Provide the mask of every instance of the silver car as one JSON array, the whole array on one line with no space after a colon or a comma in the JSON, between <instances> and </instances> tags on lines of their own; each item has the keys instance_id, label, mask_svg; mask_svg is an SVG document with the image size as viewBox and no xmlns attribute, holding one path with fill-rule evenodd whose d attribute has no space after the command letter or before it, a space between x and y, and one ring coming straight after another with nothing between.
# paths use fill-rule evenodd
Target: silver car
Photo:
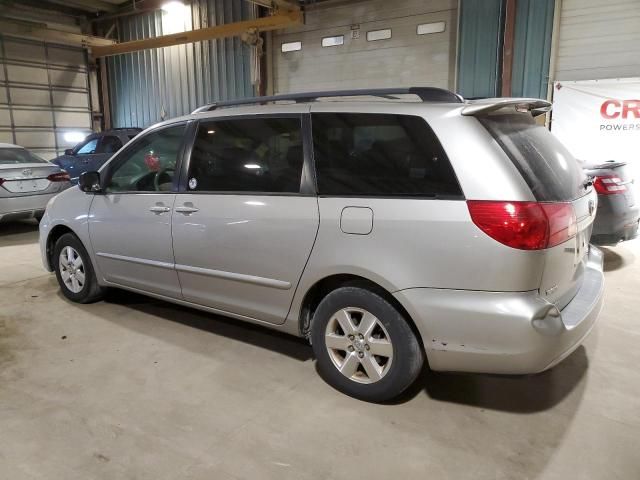
<instances>
[{"instance_id":1,"label":"silver car","mask_svg":"<svg viewBox=\"0 0 640 480\"><path fill-rule=\"evenodd\" d=\"M209 105L190 115L152 126L121 150L98 172L85 172L79 186L53 199L40 225L40 245L45 268L55 272L64 296L82 304L99 299L107 287L121 288L304 337L311 341L321 375L341 392L370 401L383 401L398 395L415 380L427 359L432 370L525 374L550 369L577 348L594 325L603 297L602 254L589 243L598 197L576 161L533 117L549 109L549 103L534 99L490 99L469 102L450 92L432 88L414 88L296 94Z\"/></svg>"},{"instance_id":2,"label":"silver car","mask_svg":"<svg viewBox=\"0 0 640 480\"><path fill-rule=\"evenodd\" d=\"M69 175L59 167L46 161L27 150L17 145L0 143L0 221L6 221L30 218L40 219L44 213L46 205L51 198L70 186Z\"/></svg>"}]
</instances>

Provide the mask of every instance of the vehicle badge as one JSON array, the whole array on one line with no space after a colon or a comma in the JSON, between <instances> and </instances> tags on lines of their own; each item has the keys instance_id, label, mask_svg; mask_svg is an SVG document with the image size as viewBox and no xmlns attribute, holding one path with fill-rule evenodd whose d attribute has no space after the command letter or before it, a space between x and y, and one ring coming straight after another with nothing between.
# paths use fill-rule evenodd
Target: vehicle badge
<instances>
[{"instance_id":1,"label":"vehicle badge","mask_svg":"<svg viewBox=\"0 0 640 480\"><path fill-rule=\"evenodd\" d=\"M22 171L22 175L25 177L31 177L33 173L32 169L25 169Z\"/></svg>"}]
</instances>

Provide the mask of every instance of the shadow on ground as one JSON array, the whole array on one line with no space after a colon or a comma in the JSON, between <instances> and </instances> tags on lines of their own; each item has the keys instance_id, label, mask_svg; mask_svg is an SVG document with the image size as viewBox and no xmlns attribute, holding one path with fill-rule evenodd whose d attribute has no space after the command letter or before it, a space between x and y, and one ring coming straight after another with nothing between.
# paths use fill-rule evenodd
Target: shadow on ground
<instances>
[{"instance_id":1,"label":"shadow on ground","mask_svg":"<svg viewBox=\"0 0 640 480\"><path fill-rule=\"evenodd\" d=\"M266 328L219 315L208 313L121 290L113 289L108 292L104 303L122 305L140 312L158 317L158 321L166 320L204 331L216 335L243 342L293 358L300 361L306 361L312 359L312 350L308 343L303 339L275 331ZM137 324L129 316L125 325L123 319L114 319L111 315L107 320L114 321L147 334L160 334L156 329L149 331L144 324ZM164 336L163 340L171 342L173 340ZM99 314L102 312L91 312Z\"/></svg>"},{"instance_id":2,"label":"shadow on ground","mask_svg":"<svg viewBox=\"0 0 640 480\"><path fill-rule=\"evenodd\" d=\"M631 252L626 249L618 247L600 247L604 255L604 271L607 272L618 270L627 266L633 263L635 258Z\"/></svg>"},{"instance_id":3,"label":"shadow on ground","mask_svg":"<svg viewBox=\"0 0 640 480\"><path fill-rule=\"evenodd\" d=\"M551 409L579 386L583 389L582 380L589 366L585 350L582 346L555 368L541 374L520 376L446 373L433 372L426 368L413 386L391 404L404 403L425 392L433 400L469 405L481 408L518 413L533 413ZM159 317L157 321L167 320L216 335L239 341L284 355L299 361L306 361L313 358L312 348L304 340L259 326L169 303L136 294L118 290L111 290L104 303L121 305L152 316ZM174 332L162 333L162 329L149 329L147 323L137 321L130 316L126 318L114 318L112 313L108 319L126 327L151 335L162 336L163 341L174 342L179 341Z\"/></svg>"},{"instance_id":4,"label":"shadow on ground","mask_svg":"<svg viewBox=\"0 0 640 480\"><path fill-rule=\"evenodd\" d=\"M516 413L534 413L548 410L556 406L578 387L583 388L582 381L589 366L585 348L581 345L573 354L551 370L533 375L498 375L441 373L428 370L423 373L420 383L425 392L434 400L463 404L481 408Z\"/></svg>"},{"instance_id":5,"label":"shadow on ground","mask_svg":"<svg viewBox=\"0 0 640 480\"><path fill-rule=\"evenodd\" d=\"M0 223L0 246L15 246L31 244L38 241L38 223L34 220L24 220L26 221Z\"/></svg>"}]
</instances>

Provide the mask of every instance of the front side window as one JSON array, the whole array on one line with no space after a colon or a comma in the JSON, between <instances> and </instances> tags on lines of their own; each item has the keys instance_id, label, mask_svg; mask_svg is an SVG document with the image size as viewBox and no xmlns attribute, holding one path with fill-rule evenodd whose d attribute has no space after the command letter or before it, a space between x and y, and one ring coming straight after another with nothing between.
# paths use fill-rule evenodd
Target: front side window
<instances>
[{"instance_id":1,"label":"front side window","mask_svg":"<svg viewBox=\"0 0 640 480\"><path fill-rule=\"evenodd\" d=\"M76 152L77 155L85 155L97 153L96 152L98 141L97 137L88 141L79 148Z\"/></svg>"},{"instance_id":2,"label":"front side window","mask_svg":"<svg viewBox=\"0 0 640 480\"><path fill-rule=\"evenodd\" d=\"M312 115L314 154L319 193L323 195L360 196L460 197L462 193L453 170L445 153L434 133L424 120L417 116L382 114L317 113Z\"/></svg>"},{"instance_id":3,"label":"front side window","mask_svg":"<svg viewBox=\"0 0 640 480\"><path fill-rule=\"evenodd\" d=\"M96 152L101 154L105 153L108 154L117 152L122 146L122 143L118 137L114 136L104 136L100 141Z\"/></svg>"},{"instance_id":4,"label":"front side window","mask_svg":"<svg viewBox=\"0 0 640 480\"><path fill-rule=\"evenodd\" d=\"M188 187L190 191L298 193L300 189L303 160L303 149L301 129L301 121L299 117L280 118L227 119L215 121L203 122L199 126L191 157L188 178Z\"/></svg>"},{"instance_id":5,"label":"front side window","mask_svg":"<svg viewBox=\"0 0 640 480\"><path fill-rule=\"evenodd\" d=\"M171 191L176 170L176 166L183 140L186 125L182 124L151 133L135 141L133 145L115 159L115 167L109 174L106 190L108 192L129 192L134 191L138 192Z\"/></svg>"}]
</instances>

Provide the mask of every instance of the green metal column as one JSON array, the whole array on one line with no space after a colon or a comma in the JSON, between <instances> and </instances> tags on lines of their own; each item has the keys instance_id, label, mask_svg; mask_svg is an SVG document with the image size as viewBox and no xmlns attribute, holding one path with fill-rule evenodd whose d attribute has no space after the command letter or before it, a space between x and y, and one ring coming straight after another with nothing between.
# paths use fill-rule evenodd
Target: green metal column
<instances>
[{"instance_id":1,"label":"green metal column","mask_svg":"<svg viewBox=\"0 0 640 480\"><path fill-rule=\"evenodd\" d=\"M499 95L501 63L504 7L502 0L461 0L460 5L457 88L458 92L465 97L491 97Z\"/></svg>"},{"instance_id":2,"label":"green metal column","mask_svg":"<svg viewBox=\"0 0 640 480\"><path fill-rule=\"evenodd\" d=\"M500 96L502 82L503 52L505 25L505 0L460 0L457 91L465 97L487 97ZM511 70L511 96L546 98L555 0L516 0L516 7Z\"/></svg>"},{"instance_id":3,"label":"green metal column","mask_svg":"<svg viewBox=\"0 0 640 480\"><path fill-rule=\"evenodd\" d=\"M552 32L553 26L554 0L517 0L513 63L512 68L512 95L517 96L541 98L546 98L549 69Z\"/></svg>"}]
</instances>

